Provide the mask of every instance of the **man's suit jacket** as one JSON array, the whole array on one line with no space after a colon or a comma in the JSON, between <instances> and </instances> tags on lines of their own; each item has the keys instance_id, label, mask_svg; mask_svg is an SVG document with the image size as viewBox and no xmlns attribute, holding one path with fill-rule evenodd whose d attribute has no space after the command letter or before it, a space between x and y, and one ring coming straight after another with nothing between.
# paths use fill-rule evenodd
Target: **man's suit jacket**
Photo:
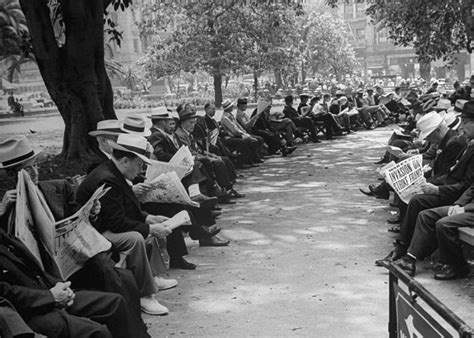
<instances>
[{"instance_id":1,"label":"man's suit jacket","mask_svg":"<svg viewBox=\"0 0 474 338\"><path fill-rule=\"evenodd\" d=\"M461 195L474 181L474 141L471 141L466 148L458 157L455 163L446 176L445 185L439 186L439 195L444 199L454 200L458 199Z\"/></svg>"},{"instance_id":2,"label":"man's suit jacket","mask_svg":"<svg viewBox=\"0 0 474 338\"><path fill-rule=\"evenodd\" d=\"M433 176L441 176L447 174L452 166L454 165L456 160L458 157L466 147L467 145L465 138L458 136L458 132L450 129L447 133L438 147L438 151L441 151L435 159L433 163L433 168L432 172Z\"/></svg>"},{"instance_id":3,"label":"man's suit jacket","mask_svg":"<svg viewBox=\"0 0 474 338\"><path fill-rule=\"evenodd\" d=\"M197 144L194 139L193 135L186 132L181 126L176 129L175 134L176 137L180 146L184 145L188 146L190 150L193 155L199 155L200 151Z\"/></svg>"},{"instance_id":4,"label":"man's suit jacket","mask_svg":"<svg viewBox=\"0 0 474 338\"><path fill-rule=\"evenodd\" d=\"M43 271L35 258L23 244L19 240L7 235L3 229L0 229L0 296L5 298L15 305L16 309L27 322L34 315L51 311L55 306L55 301L49 289L53 287L59 280Z\"/></svg>"},{"instance_id":5,"label":"man's suit jacket","mask_svg":"<svg viewBox=\"0 0 474 338\"><path fill-rule=\"evenodd\" d=\"M178 150L174 144L169 138L168 136L163 133L160 129L153 127L151 129L151 134L148 138L149 143L153 146L153 153L157 160L165 162L168 162Z\"/></svg>"},{"instance_id":6,"label":"man's suit jacket","mask_svg":"<svg viewBox=\"0 0 474 338\"><path fill-rule=\"evenodd\" d=\"M71 184L70 184L65 180L57 179L59 180L39 181L38 186L46 200L48 205L54 216L56 221L61 220L70 216L80 208L79 204L76 203L75 198L75 193L72 188Z\"/></svg>"},{"instance_id":7,"label":"man's suit jacket","mask_svg":"<svg viewBox=\"0 0 474 338\"><path fill-rule=\"evenodd\" d=\"M283 113L285 117L289 118L293 121L300 119L300 114L299 116L298 111L291 106L285 105L284 110L283 108Z\"/></svg>"},{"instance_id":8,"label":"man's suit jacket","mask_svg":"<svg viewBox=\"0 0 474 338\"><path fill-rule=\"evenodd\" d=\"M149 225L145 223L147 213L142 211L138 200L136 196L122 174L117 168L113 161L109 160L96 168L88 175L79 187L76 197L77 202L82 205L87 202L97 188L103 184L107 187L112 188L100 199L101 205L101 211L97 220L94 225L99 232L109 231L117 233L132 231L136 231L142 234L146 238L149 234Z\"/></svg>"}]
</instances>

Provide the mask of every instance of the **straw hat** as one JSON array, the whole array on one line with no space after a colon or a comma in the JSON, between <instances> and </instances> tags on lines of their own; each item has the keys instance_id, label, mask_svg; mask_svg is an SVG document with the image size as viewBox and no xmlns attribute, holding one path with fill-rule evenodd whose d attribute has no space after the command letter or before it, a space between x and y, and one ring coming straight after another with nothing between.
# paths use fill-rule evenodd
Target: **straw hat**
<instances>
[{"instance_id":1,"label":"straw hat","mask_svg":"<svg viewBox=\"0 0 474 338\"><path fill-rule=\"evenodd\" d=\"M138 135L146 137L151 135L151 131L147 128L145 127L145 123L144 119L139 117L133 116L126 116L121 125L121 128L122 132L126 132L126 133Z\"/></svg>"},{"instance_id":2,"label":"straw hat","mask_svg":"<svg viewBox=\"0 0 474 338\"><path fill-rule=\"evenodd\" d=\"M435 112L431 112L426 114L420 118L417 123L417 128L420 132L418 139L423 140L430 134L439 127L444 120L442 116L439 114Z\"/></svg>"},{"instance_id":3,"label":"straw hat","mask_svg":"<svg viewBox=\"0 0 474 338\"><path fill-rule=\"evenodd\" d=\"M111 119L109 120L103 120L98 122L97 125L97 129L93 131L89 132L89 135L94 137L104 135L110 135L115 136L120 134L124 132L120 129L121 127L120 121L115 119Z\"/></svg>"},{"instance_id":4,"label":"straw hat","mask_svg":"<svg viewBox=\"0 0 474 338\"><path fill-rule=\"evenodd\" d=\"M12 137L0 142L0 169L4 169L11 168L33 159L37 157L41 152L41 150L36 150L32 148L28 140L25 136L21 136L17 137Z\"/></svg>"},{"instance_id":5,"label":"straw hat","mask_svg":"<svg viewBox=\"0 0 474 338\"><path fill-rule=\"evenodd\" d=\"M148 116L146 116L152 120L166 120L173 119L173 117L168 109L161 107L159 108L154 108L151 110L151 114Z\"/></svg>"},{"instance_id":6,"label":"straw hat","mask_svg":"<svg viewBox=\"0 0 474 338\"><path fill-rule=\"evenodd\" d=\"M222 107L224 111L228 110L234 106L234 104L230 99L226 99L226 101L225 99L223 103L222 101Z\"/></svg>"},{"instance_id":7,"label":"straw hat","mask_svg":"<svg viewBox=\"0 0 474 338\"><path fill-rule=\"evenodd\" d=\"M151 165L151 161L149 159L149 150L148 141L142 136L134 134L120 134L117 139L116 143L111 143L110 146L114 149L134 154L146 163Z\"/></svg>"}]
</instances>

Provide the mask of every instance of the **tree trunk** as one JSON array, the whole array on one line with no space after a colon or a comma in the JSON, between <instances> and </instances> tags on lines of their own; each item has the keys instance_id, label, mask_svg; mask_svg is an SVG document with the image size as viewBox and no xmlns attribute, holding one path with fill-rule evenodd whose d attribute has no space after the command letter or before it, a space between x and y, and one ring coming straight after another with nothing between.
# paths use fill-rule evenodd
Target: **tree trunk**
<instances>
[{"instance_id":1,"label":"tree trunk","mask_svg":"<svg viewBox=\"0 0 474 338\"><path fill-rule=\"evenodd\" d=\"M258 74L256 70L255 69L253 73L254 77L254 96L255 102L257 102L258 96Z\"/></svg>"},{"instance_id":2,"label":"tree trunk","mask_svg":"<svg viewBox=\"0 0 474 338\"><path fill-rule=\"evenodd\" d=\"M419 59L420 69L420 77L427 81L430 81L431 75L430 77L431 67L431 62L421 58Z\"/></svg>"},{"instance_id":3,"label":"tree trunk","mask_svg":"<svg viewBox=\"0 0 474 338\"><path fill-rule=\"evenodd\" d=\"M283 87L282 75L280 71L275 69L274 71L275 81L278 89Z\"/></svg>"},{"instance_id":4,"label":"tree trunk","mask_svg":"<svg viewBox=\"0 0 474 338\"><path fill-rule=\"evenodd\" d=\"M80 159L88 154L95 146L95 140L87 136L88 132L96 128L97 122L106 118L111 119L116 117L113 107L113 99L111 85L105 70L104 59L104 51L103 20L104 4L103 0L65 0L61 1L66 40L65 44L59 47L56 41L50 19L47 1L43 0L19 0L26 18L38 66L51 98L56 104L65 124L62 155L68 160Z\"/></svg>"},{"instance_id":5,"label":"tree trunk","mask_svg":"<svg viewBox=\"0 0 474 338\"><path fill-rule=\"evenodd\" d=\"M222 102L223 97L222 96L222 75L219 73L213 75L214 88L215 96L215 105L216 107L220 107Z\"/></svg>"}]
</instances>

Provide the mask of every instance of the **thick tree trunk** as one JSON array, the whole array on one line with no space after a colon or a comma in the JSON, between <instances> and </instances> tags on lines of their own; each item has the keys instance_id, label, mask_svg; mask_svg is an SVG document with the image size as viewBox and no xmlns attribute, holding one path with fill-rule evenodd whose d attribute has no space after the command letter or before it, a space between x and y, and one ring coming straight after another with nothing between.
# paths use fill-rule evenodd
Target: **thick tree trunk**
<instances>
[{"instance_id":1,"label":"thick tree trunk","mask_svg":"<svg viewBox=\"0 0 474 338\"><path fill-rule=\"evenodd\" d=\"M280 71L275 69L274 71L275 81L278 89L283 87L282 75Z\"/></svg>"},{"instance_id":2,"label":"thick tree trunk","mask_svg":"<svg viewBox=\"0 0 474 338\"><path fill-rule=\"evenodd\" d=\"M220 107L221 106L223 97L222 96L222 75L219 73L217 73L213 75L213 79L215 96L215 105L216 107Z\"/></svg>"},{"instance_id":3,"label":"thick tree trunk","mask_svg":"<svg viewBox=\"0 0 474 338\"><path fill-rule=\"evenodd\" d=\"M420 77L427 81L430 81L431 75L430 77L431 67L431 62L421 58L419 59L420 69Z\"/></svg>"},{"instance_id":4,"label":"thick tree trunk","mask_svg":"<svg viewBox=\"0 0 474 338\"><path fill-rule=\"evenodd\" d=\"M259 88L258 81L258 74L256 70L255 69L253 74L254 78L254 96L255 102L257 101L258 97L258 86Z\"/></svg>"},{"instance_id":5,"label":"thick tree trunk","mask_svg":"<svg viewBox=\"0 0 474 338\"><path fill-rule=\"evenodd\" d=\"M21 5L27 21L39 69L49 93L57 106L65 124L63 150L63 154L67 160L79 159L89 153L94 146L94 140L88 136L88 132L95 129L97 122L105 118L117 118L113 109L113 100L110 82L105 71L103 41L103 18L104 4L103 0L65 0L61 1L66 40L65 44L59 47L56 41L49 16L49 9L45 0L20 0Z\"/></svg>"}]
</instances>

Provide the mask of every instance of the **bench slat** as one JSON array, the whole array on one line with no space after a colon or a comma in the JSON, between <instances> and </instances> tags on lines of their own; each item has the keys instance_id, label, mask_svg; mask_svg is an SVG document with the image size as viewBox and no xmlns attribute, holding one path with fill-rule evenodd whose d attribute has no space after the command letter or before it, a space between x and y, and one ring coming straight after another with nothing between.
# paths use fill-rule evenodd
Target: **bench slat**
<instances>
[{"instance_id":1,"label":"bench slat","mask_svg":"<svg viewBox=\"0 0 474 338\"><path fill-rule=\"evenodd\" d=\"M459 228L459 236L460 240L472 246L474 246L474 228L470 228L462 227L464 228Z\"/></svg>"}]
</instances>

